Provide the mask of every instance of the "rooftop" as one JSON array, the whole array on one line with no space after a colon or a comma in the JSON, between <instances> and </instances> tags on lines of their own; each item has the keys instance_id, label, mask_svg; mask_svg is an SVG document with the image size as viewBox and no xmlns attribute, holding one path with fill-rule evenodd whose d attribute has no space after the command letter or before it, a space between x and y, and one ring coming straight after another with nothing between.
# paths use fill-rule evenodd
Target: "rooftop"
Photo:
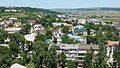
<instances>
[{"instance_id":1,"label":"rooftop","mask_svg":"<svg viewBox=\"0 0 120 68\"><path fill-rule=\"evenodd\" d=\"M90 48L97 50L99 49L99 46L97 45L80 45L68 44L62 44L61 46L60 44L60 49L76 49L85 50L92 49Z\"/></svg>"},{"instance_id":2,"label":"rooftop","mask_svg":"<svg viewBox=\"0 0 120 68\"><path fill-rule=\"evenodd\" d=\"M26 67L16 63L14 64L9 68L26 68Z\"/></svg>"},{"instance_id":3,"label":"rooftop","mask_svg":"<svg viewBox=\"0 0 120 68\"><path fill-rule=\"evenodd\" d=\"M119 45L119 41L107 41L107 45L110 46L118 46Z\"/></svg>"}]
</instances>

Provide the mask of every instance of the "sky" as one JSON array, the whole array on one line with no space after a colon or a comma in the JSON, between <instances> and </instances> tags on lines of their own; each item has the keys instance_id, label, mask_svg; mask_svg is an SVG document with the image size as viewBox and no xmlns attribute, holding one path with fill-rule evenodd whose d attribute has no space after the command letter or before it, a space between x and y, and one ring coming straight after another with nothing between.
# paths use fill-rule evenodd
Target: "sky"
<instances>
[{"instance_id":1,"label":"sky","mask_svg":"<svg viewBox=\"0 0 120 68\"><path fill-rule=\"evenodd\" d=\"M44 8L48 9L61 8L86 8L101 7L118 7L119 9L120 5L120 0L0 0L0 6L10 6L15 7L13 6L18 7L29 7Z\"/></svg>"}]
</instances>

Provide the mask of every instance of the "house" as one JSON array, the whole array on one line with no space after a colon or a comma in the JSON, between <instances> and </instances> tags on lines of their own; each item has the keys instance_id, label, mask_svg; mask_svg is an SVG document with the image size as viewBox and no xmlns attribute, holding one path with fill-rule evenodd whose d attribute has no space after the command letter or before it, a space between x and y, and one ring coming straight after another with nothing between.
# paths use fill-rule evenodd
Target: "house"
<instances>
[{"instance_id":1,"label":"house","mask_svg":"<svg viewBox=\"0 0 120 68\"><path fill-rule=\"evenodd\" d=\"M8 20L12 22L8 24L13 24L14 27L20 27L22 25L19 21L18 18L16 18L10 17L12 18L8 18L10 19Z\"/></svg>"},{"instance_id":2,"label":"house","mask_svg":"<svg viewBox=\"0 0 120 68\"><path fill-rule=\"evenodd\" d=\"M0 22L0 26L2 27L6 27L5 28L9 26L11 24L13 24L12 20L4 20Z\"/></svg>"},{"instance_id":3,"label":"house","mask_svg":"<svg viewBox=\"0 0 120 68\"><path fill-rule=\"evenodd\" d=\"M65 59L70 60L76 60L78 63L78 67L81 67L82 68L84 63L85 55L86 54L88 50L93 49L95 54L98 53L99 47L98 45L81 45L67 44L60 44L59 46L61 47L57 50L57 54L58 53L64 52L67 58Z\"/></svg>"},{"instance_id":4,"label":"house","mask_svg":"<svg viewBox=\"0 0 120 68\"><path fill-rule=\"evenodd\" d=\"M81 34L86 36L87 34L87 32L84 26L80 25L76 26L75 26L72 31L73 31L73 33Z\"/></svg>"},{"instance_id":5,"label":"house","mask_svg":"<svg viewBox=\"0 0 120 68\"><path fill-rule=\"evenodd\" d=\"M67 34L68 37L72 39L75 39L73 40L82 44L86 44L87 41L86 38L85 38L81 36L74 35L70 34Z\"/></svg>"},{"instance_id":6,"label":"house","mask_svg":"<svg viewBox=\"0 0 120 68\"><path fill-rule=\"evenodd\" d=\"M119 27L120 26L120 22L114 22L111 26Z\"/></svg>"},{"instance_id":7,"label":"house","mask_svg":"<svg viewBox=\"0 0 120 68\"><path fill-rule=\"evenodd\" d=\"M2 20L0 23L0 27L1 25L3 27L5 24L4 20L3 22Z\"/></svg>"},{"instance_id":8,"label":"house","mask_svg":"<svg viewBox=\"0 0 120 68\"><path fill-rule=\"evenodd\" d=\"M62 25L66 26L67 24L68 23L57 22L59 23L56 22L51 24L55 27L58 26L62 26Z\"/></svg>"},{"instance_id":9,"label":"house","mask_svg":"<svg viewBox=\"0 0 120 68\"><path fill-rule=\"evenodd\" d=\"M24 36L27 41L34 42L36 35L35 33L31 33L33 34L28 34Z\"/></svg>"},{"instance_id":10,"label":"house","mask_svg":"<svg viewBox=\"0 0 120 68\"><path fill-rule=\"evenodd\" d=\"M98 25L103 22L99 19L88 19L87 21L88 23L92 23L96 25Z\"/></svg>"},{"instance_id":11,"label":"house","mask_svg":"<svg viewBox=\"0 0 120 68\"><path fill-rule=\"evenodd\" d=\"M61 39L62 33L60 28L53 28L52 31L52 35L53 33L52 40L56 43L58 44L63 40Z\"/></svg>"},{"instance_id":12,"label":"house","mask_svg":"<svg viewBox=\"0 0 120 68\"><path fill-rule=\"evenodd\" d=\"M35 19L29 19L28 22L31 26L36 24L37 22L37 20Z\"/></svg>"},{"instance_id":13,"label":"house","mask_svg":"<svg viewBox=\"0 0 120 68\"><path fill-rule=\"evenodd\" d=\"M78 24L85 24L86 23L86 19L78 19Z\"/></svg>"},{"instance_id":14,"label":"house","mask_svg":"<svg viewBox=\"0 0 120 68\"><path fill-rule=\"evenodd\" d=\"M11 20L13 24L18 22L18 18L14 18L12 17L8 19Z\"/></svg>"},{"instance_id":15,"label":"house","mask_svg":"<svg viewBox=\"0 0 120 68\"><path fill-rule=\"evenodd\" d=\"M4 19L0 18L0 22L1 21Z\"/></svg>"},{"instance_id":16,"label":"house","mask_svg":"<svg viewBox=\"0 0 120 68\"><path fill-rule=\"evenodd\" d=\"M5 32L6 31L9 33L15 33L19 32L22 28L5 28Z\"/></svg>"},{"instance_id":17,"label":"house","mask_svg":"<svg viewBox=\"0 0 120 68\"><path fill-rule=\"evenodd\" d=\"M90 33L91 35L96 34L96 31L91 29L90 28Z\"/></svg>"},{"instance_id":18,"label":"house","mask_svg":"<svg viewBox=\"0 0 120 68\"><path fill-rule=\"evenodd\" d=\"M12 20L18 20L18 18L16 18L11 17L11 18L8 19Z\"/></svg>"},{"instance_id":19,"label":"house","mask_svg":"<svg viewBox=\"0 0 120 68\"><path fill-rule=\"evenodd\" d=\"M12 67L9 68L28 68L24 66L16 63L10 66Z\"/></svg>"},{"instance_id":20,"label":"house","mask_svg":"<svg viewBox=\"0 0 120 68\"><path fill-rule=\"evenodd\" d=\"M65 15L61 14L62 15L57 15L57 17L62 18L67 17Z\"/></svg>"},{"instance_id":21,"label":"house","mask_svg":"<svg viewBox=\"0 0 120 68\"><path fill-rule=\"evenodd\" d=\"M21 26L21 24L18 19L19 18L15 18L11 17L11 18L4 20L0 22L0 26L5 28L10 27L17 27Z\"/></svg>"},{"instance_id":22,"label":"house","mask_svg":"<svg viewBox=\"0 0 120 68\"><path fill-rule=\"evenodd\" d=\"M113 63L113 59L115 59L113 57L114 51L116 48L116 47L120 45L120 42L118 41L107 41L107 57L109 58L108 61L109 63Z\"/></svg>"},{"instance_id":23,"label":"house","mask_svg":"<svg viewBox=\"0 0 120 68\"><path fill-rule=\"evenodd\" d=\"M6 9L5 12L11 12L11 10Z\"/></svg>"},{"instance_id":24,"label":"house","mask_svg":"<svg viewBox=\"0 0 120 68\"><path fill-rule=\"evenodd\" d=\"M47 45L51 44L52 43L52 39L46 39L45 42Z\"/></svg>"},{"instance_id":25,"label":"house","mask_svg":"<svg viewBox=\"0 0 120 68\"><path fill-rule=\"evenodd\" d=\"M17 12L17 10L13 9L6 9L5 12Z\"/></svg>"},{"instance_id":26,"label":"house","mask_svg":"<svg viewBox=\"0 0 120 68\"><path fill-rule=\"evenodd\" d=\"M7 44L0 44L0 46L8 47L9 49L9 45Z\"/></svg>"},{"instance_id":27,"label":"house","mask_svg":"<svg viewBox=\"0 0 120 68\"><path fill-rule=\"evenodd\" d=\"M46 31L45 30L41 24L36 24L32 27L31 28L30 33L37 33L38 32L42 34L45 34Z\"/></svg>"}]
</instances>

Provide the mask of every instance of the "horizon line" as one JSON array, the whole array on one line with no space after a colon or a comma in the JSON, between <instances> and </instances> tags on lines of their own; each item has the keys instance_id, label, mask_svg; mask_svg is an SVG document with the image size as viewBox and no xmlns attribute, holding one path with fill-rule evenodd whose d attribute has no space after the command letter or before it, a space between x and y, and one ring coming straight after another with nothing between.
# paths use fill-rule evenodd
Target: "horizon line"
<instances>
[{"instance_id":1,"label":"horizon line","mask_svg":"<svg viewBox=\"0 0 120 68\"><path fill-rule=\"evenodd\" d=\"M26 6L13 6L9 5L11 6L0 6L1 7L7 7L5 8L14 7L27 7L31 8L44 9L89 9L102 8L120 8L120 7L78 7L72 8L74 7L70 8L63 8L65 7L61 8L63 7L59 8L51 8L39 7Z\"/></svg>"}]
</instances>

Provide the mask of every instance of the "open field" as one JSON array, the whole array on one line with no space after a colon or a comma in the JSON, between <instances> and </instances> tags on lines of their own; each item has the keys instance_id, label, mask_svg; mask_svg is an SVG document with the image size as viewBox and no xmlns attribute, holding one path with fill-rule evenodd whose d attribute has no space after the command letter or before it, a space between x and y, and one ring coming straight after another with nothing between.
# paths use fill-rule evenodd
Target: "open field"
<instances>
[{"instance_id":1,"label":"open field","mask_svg":"<svg viewBox=\"0 0 120 68\"><path fill-rule=\"evenodd\" d=\"M26 14L22 12L23 13L4 13L0 14L1 17L3 18L16 17L22 18L23 17L27 17L27 14Z\"/></svg>"}]
</instances>

